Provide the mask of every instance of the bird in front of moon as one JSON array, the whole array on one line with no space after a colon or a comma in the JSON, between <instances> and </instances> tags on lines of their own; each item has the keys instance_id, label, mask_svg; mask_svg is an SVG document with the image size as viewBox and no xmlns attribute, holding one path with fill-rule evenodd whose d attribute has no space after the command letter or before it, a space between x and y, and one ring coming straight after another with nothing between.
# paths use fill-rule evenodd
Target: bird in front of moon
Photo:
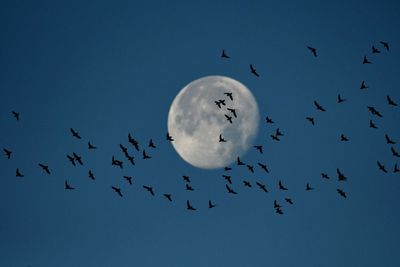
<instances>
[{"instance_id":1,"label":"bird in front of moon","mask_svg":"<svg viewBox=\"0 0 400 267\"><path fill-rule=\"evenodd\" d=\"M251 145L258 132L259 120L259 111L257 103L253 95L249 89L241 83L231 78L223 76L207 76L193 81L184 87L178 94L171 105L168 116L168 130L174 141L172 142L173 146L179 155L187 162L196 167L206 169L214 169L223 167L229 165L239 156L243 155ZM218 142L221 135L226 142Z\"/></svg>"}]
</instances>

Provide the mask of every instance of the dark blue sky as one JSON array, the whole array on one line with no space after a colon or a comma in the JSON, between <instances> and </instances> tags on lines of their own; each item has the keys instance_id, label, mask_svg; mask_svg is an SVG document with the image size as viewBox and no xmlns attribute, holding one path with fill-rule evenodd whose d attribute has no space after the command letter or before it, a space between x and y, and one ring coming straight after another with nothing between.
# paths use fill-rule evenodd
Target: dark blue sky
<instances>
[{"instance_id":1,"label":"dark blue sky","mask_svg":"<svg viewBox=\"0 0 400 267\"><path fill-rule=\"evenodd\" d=\"M385 133L400 143L400 109L387 105L387 94L400 104L400 95L398 86L400 5L395 1L335 1L328 4L321 1L199 1L147 2L66 1L62 4L51 1L2 1L0 11L0 147L13 150L12 159L0 158L0 266L26 266L246 266L399 266L398 248L400 217L397 211L400 198L400 173L393 173L393 166L397 162L385 140ZM165 138L169 106L180 89L193 80L207 75L225 75L240 81L252 91L258 102L262 121L255 143L264 145L265 153L261 156L252 149L242 159L255 166L259 160L268 164L271 173L266 174L257 169L255 175L235 166L231 173L238 196L226 194L223 170L203 170L194 168L182 160ZM134 153L138 165L121 170L111 166L111 155L124 159L118 144L126 144L129 131L144 146L152 137L157 146L150 161L140 160L140 153ZM244 188L243 179L264 182L270 191L266 194L255 188ZM83 156L84 166L73 167L64 156L75 151ZM269 136L278 127L286 134L280 142L273 142ZM187 192L181 175L190 175L195 192ZM283 205L284 215L276 215L272 204L275 199ZM337 182L336 168L340 168L349 179L345 182ZM382 113L383 119L370 114L366 106L374 106ZM313 100L318 100L327 110L324 114L314 109ZM156 194L154 198L143 190L142 185L153 185ZM119 198L111 189L112 184L121 187L125 197ZM262 75L258 78L251 75L248 66L251 62ZM52 174L45 175L37 163L49 164ZM83 140L71 138L70 126L79 131ZM66 178L77 190L67 192L63 187ZM281 179L289 189L287 193L278 190L277 183ZM187 212L185 203L189 199L198 212ZM376 160L385 164L388 174L378 171ZM174 202L169 203L161 195L167 192L173 193ZM96 151L88 151L86 144L89 140L99 147ZM347 192L348 198L343 200L336 192L337 187ZM319 49L315 59L307 49L308 45ZM222 60L219 55L224 47L231 60ZM131 187L123 178L123 174L135 177ZM304 119L314 115L317 124L313 127ZM338 93L348 100L340 105L335 101ZM20 121L16 122L10 113L14 110L20 112ZM264 124L266 114L274 119L275 125ZM207 203L211 198L218 207L208 211ZM15 178L16 167L26 174L24 178ZM89 168L96 174L95 182L86 176ZM346 143L338 141L342 132L351 140ZM358 88L364 79L370 88L362 91ZM372 44L380 49L382 53L371 55ZM283 200L288 195L295 204L289 207ZM379 41L389 41L390 51L384 49ZM304 191L307 181L316 189L310 192ZM331 180L321 179L321 171L330 174ZM362 65L364 54L374 63ZM369 129L370 118L380 129Z\"/></svg>"}]
</instances>

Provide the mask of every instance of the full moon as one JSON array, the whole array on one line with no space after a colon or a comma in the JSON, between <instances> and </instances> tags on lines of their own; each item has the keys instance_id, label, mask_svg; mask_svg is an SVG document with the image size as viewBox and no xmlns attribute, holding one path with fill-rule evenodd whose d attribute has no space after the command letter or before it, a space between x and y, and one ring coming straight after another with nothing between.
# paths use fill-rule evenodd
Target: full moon
<instances>
[{"instance_id":1,"label":"full moon","mask_svg":"<svg viewBox=\"0 0 400 267\"><path fill-rule=\"evenodd\" d=\"M254 97L248 88L241 83L231 78L220 76L208 76L193 81L184 87L175 98L170 108L168 116L168 130L174 141L172 142L173 146L179 155L187 162L196 167L206 169L211 169L220 168L228 165L235 161L237 156L243 155L251 145L258 132L259 118L258 106ZM220 142L220 135L225 142Z\"/></svg>"}]
</instances>

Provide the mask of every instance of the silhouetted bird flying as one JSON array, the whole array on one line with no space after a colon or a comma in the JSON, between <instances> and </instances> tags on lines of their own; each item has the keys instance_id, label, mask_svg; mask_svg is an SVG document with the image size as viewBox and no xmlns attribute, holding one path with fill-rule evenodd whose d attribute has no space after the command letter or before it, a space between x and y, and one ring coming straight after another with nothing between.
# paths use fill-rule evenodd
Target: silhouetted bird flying
<instances>
[{"instance_id":1,"label":"silhouetted bird flying","mask_svg":"<svg viewBox=\"0 0 400 267\"><path fill-rule=\"evenodd\" d=\"M170 134L168 133L167 132L166 137L167 140L173 142L171 141L175 141L174 140Z\"/></svg>"},{"instance_id":2,"label":"silhouetted bird flying","mask_svg":"<svg viewBox=\"0 0 400 267\"><path fill-rule=\"evenodd\" d=\"M273 124L274 122L270 117L266 116L265 120L266 118L266 123Z\"/></svg>"},{"instance_id":3,"label":"silhouetted bird flying","mask_svg":"<svg viewBox=\"0 0 400 267\"><path fill-rule=\"evenodd\" d=\"M41 163L38 164L43 170L44 171L48 174L50 175L51 174L49 168L50 167Z\"/></svg>"},{"instance_id":4,"label":"silhouetted bird flying","mask_svg":"<svg viewBox=\"0 0 400 267\"><path fill-rule=\"evenodd\" d=\"M83 165L82 157L74 152L73 151L73 156L75 160L76 161L81 165Z\"/></svg>"},{"instance_id":5,"label":"silhouetted bird flying","mask_svg":"<svg viewBox=\"0 0 400 267\"><path fill-rule=\"evenodd\" d=\"M306 47L311 51L315 58L316 56L317 58L317 49L309 46Z\"/></svg>"},{"instance_id":6,"label":"silhouetted bird flying","mask_svg":"<svg viewBox=\"0 0 400 267\"><path fill-rule=\"evenodd\" d=\"M237 165L245 165L245 163L241 161L240 157L237 157Z\"/></svg>"},{"instance_id":7,"label":"silhouetted bird flying","mask_svg":"<svg viewBox=\"0 0 400 267\"><path fill-rule=\"evenodd\" d=\"M16 177L24 177L24 176L20 170L19 169L18 167L16 170Z\"/></svg>"},{"instance_id":8,"label":"silhouetted bird flying","mask_svg":"<svg viewBox=\"0 0 400 267\"><path fill-rule=\"evenodd\" d=\"M316 101L314 101L314 105L316 106L317 110L324 111L322 112L327 111Z\"/></svg>"},{"instance_id":9,"label":"silhouetted bird flying","mask_svg":"<svg viewBox=\"0 0 400 267\"><path fill-rule=\"evenodd\" d=\"M187 210L196 211L196 208L193 207L189 201L188 199L186 203L187 206Z\"/></svg>"},{"instance_id":10,"label":"silhouetted bird flying","mask_svg":"<svg viewBox=\"0 0 400 267\"><path fill-rule=\"evenodd\" d=\"M219 138L219 142L226 142L226 141L222 136L220 133Z\"/></svg>"},{"instance_id":11,"label":"silhouetted bird flying","mask_svg":"<svg viewBox=\"0 0 400 267\"><path fill-rule=\"evenodd\" d=\"M250 64L250 69L252 74L258 77L259 77L259 75L256 70L252 64Z\"/></svg>"},{"instance_id":12,"label":"silhouetted bird flying","mask_svg":"<svg viewBox=\"0 0 400 267\"><path fill-rule=\"evenodd\" d=\"M223 105L224 107L226 104L225 105L225 100L221 100L221 99L217 101L214 101L214 102L218 107L219 108L221 109Z\"/></svg>"},{"instance_id":13,"label":"silhouetted bird flying","mask_svg":"<svg viewBox=\"0 0 400 267\"><path fill-rule=\"evenodd\" d=\"M366 56L364 56L363 60L363 64L371 64L371 61L368 60Z\"/></svg>"},{"instance_id":14,"label":"silhouetted bird flying","mask_svg":"<svg viewBox=\"0 0 400 267\"><path fill-rule=\"evenodd\" d=\"M293 202L291 198L285 198L285 201L290 204L293 205Z\"/></svg>"},{"instance_id":15,"label":"silhouetted bird flying","mask_svg":"<svg viewBox=\"0 0 400 267\"><path fill-rule=\"evenodd\" d=\"M121 144L119 144L120 147L124 154L127 155L128 153L128 149L124 146Z\"/></svg>"},{"instance_id":16,"label":"silhouetted bird flying","mask_svg":"<svg viewBox=\"0 0 400 267\"><path fill-rule=\"evenodd\" d=\"M262 153L263 155L263 146L261 145L254 145L253 147L259 151L261 155Z\"/></svg>"},{"instance_id":17,"label":"silhouetted bird flying","mask_svg":"<svg viewBox=\"0 0 400 267\"><path fill-rule=\"evenodd\" d=\"M377 160L377 164L379 168L379 170L380 170L385 173L387 173L387 171L384 165L378 161Z\"/></svg>"},{"instance_id":18,"label":"silhouetted bird flying","mask_svg":"<svg viewBox=\"0 0 400 267\"><path fill-rule=\"evenodd\" d=\"M307 120L313 125L315 125L315 122L313 117L306 117Z\"/></svg>"},{"instance_id":19,"label":"silhouetted bird flying","mask_svg":"<svg viewBox=\"0 0 400 267\"><path fill-rule=\"evenodd\" d=\"M235 118L237 118L237 114L235 109L229 108L226 109L231 112Z\"/></svg>"},{"instance_id":20,"label":"silhouetted bird flying","mask_svg":"<svg viewBox=\"0 0 400 267\"><path fill-rule=\"evenodd\" d=\"M230 184L232 184L231 177L232 176L226 175L222 175L223 178Z\"/></svg>"},{"instance_id":21,"label":"silhouetted bird flying","mask_svg":"<svg viewBox=\"0 0 400 267\"><path fill-rule=\"evenodd\" d=\"M340 103L347 101L347 99L342 98L340 94L338 94L337 98L337 102Z\"/></svg>"},{"instance_id":22,"label":"silhouetted bird flying","mask_svg":"<svg viewBox=\"0 0 400 267\"><path fill-rule=\"evenodd\" d=\"M151 156L148 155L144 149L142 153L143 155L143 159L151 159Z\"/></svg>"},{"instance_id":23,"label":"silhouetted bird flying","mask_svg":"<svg viewBox=\"0 0 400 267\"><path fill-rule=\"evenodd\" d=\"M208 203L208 208L210 209L215 207L217 206L210 201L212 200L209 200Z\"/></svg>"},{"instance_id":24,"label":"silhouetted bird flying","mask_svg":"<svg viewBox=\"0 0 400 267\"><path fill-rule=\"evenodd\" d=\"M278 185L280 190L286 190L284 191L288 190L285 186L284 187L281 181L282 180L279 180Z\"/></svg>"},{"instance_id":25,"label":"silhouetted bird flying","mask_svg":"<svg viewBox=\"0 0 400 267\"><path fill-rule=\"evenodd\" d=\"M228 193L233 194L237 194L237 192L232 189L227 185L226 184L226 188L228 192Z\"/></svg>"},{"instance_id":26,"label":"silhouetted bird flying","mask_svg":"<svg viewBox=\"0 0 400 267\"><path fill-rule=\"evenodd\" d=\"M112 165L117 166L119 166L122 170L123 166L123 162L119 160L115 159L114 155L113 157L112 155Z\"/></svg>"},{"instance_id":27,"label":"silhouetted bird flying","mask_svg":"<svg viewBox=\"0 0 400 267\"><path fill-rule=\"evenodd\" d=\"M111 186L111 187L121 198L123 196L120 188L114 187L116 186Z\"/></svg>"},{"instance_id":28,"label":"silhouetted bird flying","mask_svg":"<svg viewBox=\"0 0 400 267\"><path fill-rule=\"evenodd\" d=\"M365 81L362 81L361 86L360 84L360 88L361 90L369 88L366 84Z\"/></svg>"},{"instance_id":29,"label":"silhouetted bird flying","mask_svg":"<svg viewBox=\"0 0 400 267\"><path fill-rule=\"evenodd\" d=\"M232 92L226 92L223 94L230 98L231 101L233 101L233 96Z\"/></svg>"},{"instance_id":30,"label":"silhouetted bird flying","mask_svg":"<svg viewBox=\"0 0 400 267\"><path fill-rule=\"evenodd\" d=\"M347 196L345 192L341 189L339 189L335 190L339 193L338 194L344 198L347 198Z\"/></svg>"},{"instance_id":31,"label":"silhouetted bird flying","mask_svg":"<svg viewBox=\"0 0 400 267\"><path fill-rule=\"evenodd\" d=\"M279 130L281 129L277 128L275 134L278 138L278 136L283 136L283 133Z\"/></svg>"},{"instance_id":32,"label":"silhouetted bird flying","mask_svg":"<svg viewBox=\"0 0 400 267\"><path fill-rule=\"evenodd\" d=\"M97 147L91 144L90 140L88 143L88 149L90 150L98 148Z\"/></svg>"},{"instance_id":33,"label":"silhouetted bird flying","mask_svg":"<svg viewBox=\"0 0 400 267\"><path fill-rule=\"evenodd\" d=\"M250 182L245 180L243 182L245 187L247 187L251 188L252 186Z\"/></svg>"},{"instance_id":34,"label":"silhouetted bird flying","mask_svg":"<svg viewBox=\"0 0 400 267\"><path fill-rule=\"evenodd\" d=\"M321 173L322 178L326 179L330 179L329 175L325 173Z\"/></svg>"},{"instance_id":35,"label":"silhouetted bird flying","mask_svg":"<svg viewBox=\"0 0 400 267\"><path fill-rule=\"evenodd\" d=\"M380 50L378 49L373 45L372 46L372 53L380 53Z\"/></svg>"},{"instance_id":36,"label":"silhouetted bird flying","mask_svg":"<svg viewBox=\"0 0 400 267\"><path fill-rule=\"evenodd\" d=\"M152 148L156 148L156 147L152 139L150 139L149 142L148 146Z\"/></svg>"},{"instance_id":37,"label":"silhouetted bird flying","mask_svg":"<svg viewBox=\"0 0 400 267\"><path fill-rule=\"evenodd\" d=\"M7 158L8 159L10 159L12 153L13 152L9 150L4 148L3 151L4 151Z\"/></svg>"},{"instance_id":38,"label":"silhouetted bird flying","mask_svg":"<svg viewBox=\"0 0 400 267\"><path fill-rule=\"evenodd\" d=\"M132 185L132 177L130 176L123 176L124 180L125 178L129 184Z\"/></svg>"},{"instance_id":39,"label":"silhouetted bird flying","mask_svg":"<svg viewBox=\"0 0 400 267\"><path fill-rule=\"evenodd\" d=\"M381 41L380 43L382 44L387 51L389 51L389 43L387 42Z\"/></svg>"},{"instance_id":40,"label":"silhouetted bird flying","mask_svg":"<svg viewBox=\"0 0 400 267\"><path fill-rule=\"evenodd\" d=\"M172 195L170 194L163 194L164 197L171 202L172 202Z\"/></svg>"},{"instance_id":41,"label":"silhouetted bird flying","mask_svg":"<svg viewBox=\"0 0 400 267\"><path fill-rule=\"evenodd\" d=\"M308 182L306 185L306 191L309 191L314 189L309 185L309 184Z\"/></svg>"},{"instance_id":42,"label":"silhouetted bird flying","mask_svg":"<svg viewBox=\"0 0 400 267\"><path fill-rule=\"evenodd\" d=\"M249 171L253 173L254 173L254 167L251 165L247 165L249 164L246 165Z\"/></svg>"},{"instance_id":43,"label":"silhouetted bird flying","mask_svg":"<svg viewBox=\"0 0 400 267\"><path fill-rule=\"evenodd\" d=\"M126 156L126 157L131 164L134 165L135 165L134 158L133 156L127 155Z\"/></svg>"},{"instance_id":44,"label":"silhouetted bird flying","mask_svg":"<svg viewBox=\"0 0 400 267\"><path fill-rule=\"evenodd\" d=\"M338 168L337 168L336 172L337 170L338 180L341 181L346 181L347 179L347 178Z\"/></svg>"},{"instance_id":45,"label":"silhouetted bird flying","mask_svg":"<svg viewBox=\"0 0 400 267\"><path fill-rule=\"evenodd\" d=\"M269 171L266 164L265 164L258 162L258 164L265 172L269 173Z\"/></svg>"},{"instance_id":46,"label":"silhouetted bird flying","mask_svg":"<svg viewBox=\"0 0 400 267\"><path fill-rule=\"evenodd\" d=\"M229 171L233 169L229 167L224 167L224 171Z\"/></svg>"},{"instance_id":47,"label":"silhouetted bird flying","mask_svg":"<svg viewBox=\"0 0 400 267\"><path fill-rule=\"evenodd\" d=\"M279 136L274 135L270 135L273 140L275 141L279 141L281 140L277 137Z\"/></svg>"},{"instance_id":48,"label":"silhouetted bird flying","mask_svg":"<svg viewBox=\"0 0 400 267\"><path fill-rule=\"evenodd\" d=\"M16 120L19 121L20 115L18 112L12 111L12 113Z\"/></svg>"},{"instance_id":49,"label":"silhouetted bird flying","mask_svg":"<svg viewBox=\"0 0 400 267\"><path fill-rule=\"evenodd\" d=\"M81 137L77 131L76 131L72 128L70 128L70 132L72 133L73 137L78 138L76 139L81 139Z\"/></svg>"},{"instance_id":50,"label":"silhouetted bird flying","mask_svg":"<svg viewBox=\"0 0 400 267\"><path fill-rule=\"evenodd\" d=\"M153 196L155 195L152 187L150 186L143 185L143 188L146 190Z\"/></svg>"},{"instance_id":51,"label":"silhouetted bird flying","mask_svg":"<svg viewBox=\"0 0 400 267\"><path fill-rule=\"evenodd\" d=\"M394 99L393 101L389 95L387 97L388 104L393 106L397 106L397 103L394 102Z\"/></svg>"},{"instance_id":52,"label":"silhouetted bird flying","mask_svg":"<svg viewBox=\"0 0 400 267\"><path fill-rule=\"evenodd\" d=\"M232 123L232 117L227 115L228 114L224 114L227 120L228 122L229 120L229 123L233 124Z\"/></svg>"},{"instance_id":53,"label":"silhouetted bird flying","mask_svg":"<svg viewBox=\"0 0 400 267\"><path fill-rule=\"evenodd\" d=\"M376 123L375 125L371 119L370 122L370 127L375 129L379 129L378 128L376 125Z\"/></svg>"},{"instance_id":54,"label":"silhouetted bird flying","mask_svg":"<svg viewBox=\"0 0 400 267\"><path fill-rule=\"evenodd\" d=\"M340 140L346 142L350 140L343 134L341 134L340 139Z\"/></svg>"},{"instance_id":55,"label":"silhouetted bird flying","mask_svg":"<svg viewBox=\"0 0 400 267\"><path fill-rule=\"evenodd\" d=\"M184 176L182 176L185 182L190 183L191 181L190 182L190 177L188 176L182 175Z\"/></svg>"},{"instance_id":56,"label":"silhouetted bird flying","mask_svg":"<svg viewBox=\"0 0 400 267\"><path fill-rule=\"evenodd\" d=\"M282 215L283 215L283 212L281 208L277 208L275 209L277 214Z\"/></svg>"},{"instance_id":57,"label":"silhouetted bird flying","mask_svg":"<svg viewBox=\"0 0 400 267\"><path fill-rule=\"evenodd\" d=\"M75 188L70 186L67 181L66 179L65 181L65 189L68 190L74 190Z\"/></svg>"},{"instance_id":58,"label":"silhouetted bird flying","mask_svg":"<svg viewBox=\"0 0 400 267\"><path fill-rule=\"evenodd\" d=\"M274 208L276 209L277 208L281 208L282 207L279 203L278 204L276 200L274 200Z\"/></svg>"},{"instance_id":59,"label":"silhouetted bird flying","mask_svg":"<svg viewBox=\"0 0 400 267\"><path fill-rule=\"evenodd\" d=\"M398 157L400 157L400 154L393 148L395 147L391 147L391 151L393 155L393 156Z\"/></svg>"},{"instance_id":60,"label":"silhouetted bird flying","mask_svg":"<svg viewBox=\"0 0 400 267\"><path fill-rule=\"evenodd\" d=\"M267 186L257 181L256 184L260 189L267 193L268 191L266 187Z\"/></svg>"},{"instance_id":61,"label":"silhouetted bird flying","mask_svg":"<svg viewBox=\"0 0 400 267\"><path fill-rule=\"evenodd\" d=\"M222 51L221 58L225 58L229 59L230 58L226 53L224 48Z\"/></svg>"},{"instance_id":62,"label":"silhouetted bird flying","mask_svg":"<svg viewBox=\"0 0 400 267\"><path fill-rule=\"evenodd\" d=\"M186 190L189 191L194 191L194 189L188 184L186 184Z\"/></svg>"},{"instance_id":63,"label":"silhouetted bird flying","mask_svg":"<svg viewBox=\"0 0 400 267\"><path fill-rule=\"evenodd\" d=\"M392 145L396 144L396 142L390 138L386 133L385 136L385 137L387 144L392 144Z\"/></svg>"},{"instance_id":64,"label":"silhouetted bird flying","mask_svg":"<svg viewBox=\"0 0 400 267\"><path fill-rule=\"evenodd\" d=\"M95 177L92 171L90 169L88 172L89 179L90 178L93 180L95 180Z\"/></svg>"},{"instance_id":65,"label":"silhouetted bird flying","mask_svg":"<svg viewBox=\"0 0 400 267\"><path fill-rule=\"evenodd\" d=\"M400 171L400 170L397 165L397 163L395 163L393 172L396 173Z\"/></svg>"},{"instance_id":66,"label":"silhouetted bird flying","mask_svg":"<svg viewBox=\"0 0 400 267\"><path fill-rule=\"evenodd\" d=\"M368 109L371 113L372 114L377 116L381 118L383 117L380 112L373 107L371 106L366 107L368 108Z\"/></svg>"},{"instance_id":67,"label":"silhouetted bird flying","mask_svg":"<svg viewBox=\"0 0 400 267\"><path fill-rule=\"evenodd\" d=\"M132 137L130 133L128 133L128 142L138 151L140 151L139 146L139 142L135 139Z\"/></svg>"}]
</instances>

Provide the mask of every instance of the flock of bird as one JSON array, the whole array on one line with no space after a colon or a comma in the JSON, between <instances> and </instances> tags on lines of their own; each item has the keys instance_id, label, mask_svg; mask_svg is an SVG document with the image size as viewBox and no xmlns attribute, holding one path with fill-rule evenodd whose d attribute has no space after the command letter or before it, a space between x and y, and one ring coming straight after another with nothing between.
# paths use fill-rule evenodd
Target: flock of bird
<instances>
[{"instance_id":1,"label":"flock of bird","mask_svg":"<svg viewBox=\"0 0 400 267\"><path fill-rule=\"evenodd\" d=\"M224 111L223 115L230 124L234 124L235 119L239 115L237 110L229 106L228 101L233 102L235 99L235 95L227 90L221 98L212 100L218 109ZM122 155L110 155L110 165L120 169L124 168L125 159L132 166L136 164L136 160L134 153L129 151L129 148L123 144L118 144ZM150 151L158 148L152 138L149 140L145 148L141 148L138 140L128 133L127 140L131 149L140 154L141 160L148 160L152 159ZM233 195L237 195L238 191L233 187L237 186L234 182L229 172L233 170L233 166L223 168L222 178L225 180L225 188L227 193ZM83 157L75 152L66 155L66 159L74 167L84 165ZM282 180L277 180L277 189L285 194L284 200L288 205L293 205L294 201L288 194L289 190ZM246 163L238 156L236 160L236 166L245 168L251 173L255 172L254 164ZM391 146L392 155L400 159L400 155L394 147L396 143L388 134L385 134L386 143ZM270 135L273 141L278 142L285 136L280 128L275 128ZM194 191L191 181L190 176L182 175L186 191ZM284 206L276 200L272 202L276 213L280 215L284 214ZM51 175L51 167L40 161L37 166L47 175ZM110 189L119 197L123 197L124 193L121 187L116 185L110 185ZM342 170L336 168L337 181L344 182L348 179ZM372 106L367 106L368 111L374 116L381 118L383 117L382 113ZM255 181L256 188L267 194L269 191L266 185L260 181ZM141 187L152 196L157 195L155 190L151 185L145 184ZM71 139L82 140L81 136L77 130L70 128ZM262 172L269 173L269 169L266 163L260 161L256 163ZM318 112L327 112L327 109L315 99L314 106ZM166 200L170 202L175 201L174 196L171 192L166 192L161 195ZM13 156L13 151L9 148L3 148L6 159L12 160ZM380 160L376 161L378 169L385 173L390 172ZM340 197L347 198L349 194L342 188L335 188ZM76 187L71 185L66 179L63 184L66 191L76 190ZM190 211L195 211L198 209L188 200L186 200L186 209ZM26 177L21 169L16 167L15 174L16 178L21 178ZM256 77L261 77L254 66L250 63L250 73ZM253 188L253 182L249 180L242 180L244 188ZM133 177L125 175L121 177L130 185L133 185ZM396 107L397 103L389 96L386 96L388 105ZM308 116L304 118L315 127L316 121L315 117ZM340 104L349 101L339 94L337 97L337 103ZM265 116L265 123L269 125L276 125L271 117ZM224 143L228 141L220 133L215 142ZM20 114L15 111L10 112L17 122L21 120ZM87 149L93 151L99 149L89 141L87 143ZM350 142L349 137L342 133L339 140L342 142ZM262 145L254 145L255 150L262 155L264 150ZM97 180L93 170L88 169L88 177L93 180ZM317 48L307 46L314 57L318 56ZM307 191L315 190L308 181L303 189ZM212 200L208 200L208 208L211 209L218 206ZM380 49L373 45L371 53L376 54L382 53ZM377 124L371 119L368 126L373 129L378 129ZM372 64L371 60L365 55L361 64ZM175 138L166 132L166 142L173 142ZM226 60L230 59L226 51L222 50L221 58ZM389 52L389 44L386 42L380 42L385 50ZM360 90L366 90L368 87L365 81L361 82ZM327 180L331 179L330 175L323 172L320 177ZM395 163L393 169L394 174L400 172L399 166Z\"/></svg>"}]
</instances>

